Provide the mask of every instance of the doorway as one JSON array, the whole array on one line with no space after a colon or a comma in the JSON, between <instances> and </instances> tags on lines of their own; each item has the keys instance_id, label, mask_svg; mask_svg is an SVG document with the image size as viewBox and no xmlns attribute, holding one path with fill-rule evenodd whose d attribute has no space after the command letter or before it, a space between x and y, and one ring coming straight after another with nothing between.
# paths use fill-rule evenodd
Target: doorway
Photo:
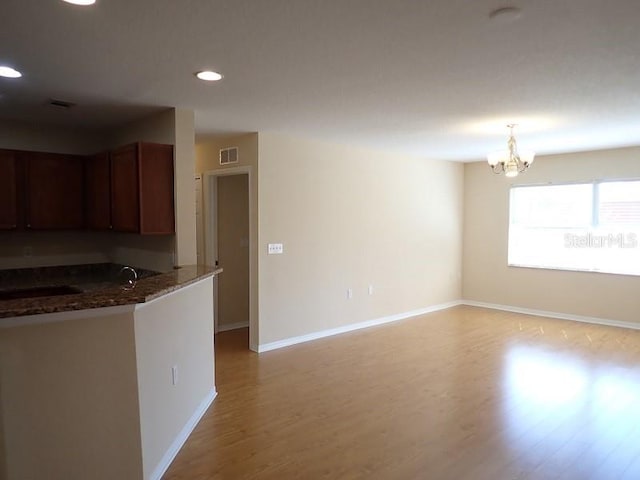
<instances>
[{"instance_id":1,"label":"doorway","mask_svg":"<svg viewBox=\"0 0 640 480\"><path fill-rule=\"evenodd\" d=\"M206 263L210 265L219 265L224 271L216 277L215 285L214 320L214 332L216 333L249 327L249 334L251 338L251 324L252 266L253 256L252 247L253 229L250 220L252 214L251 197L251 173L249 167L237 167L203 173L205 254Z\"/></svg>"},{"instance_id":2,"label":"doorway","mask_svg":"<svg viewBox=\"0 0 640 480\"><path fill-rule=\"evenodd\" d=\"M248 174L217 176L217 258L218 264L224 268L223 274L219 277L218 286L218 332L249 327L249 231Z\"/></svg>"}]
</instances>

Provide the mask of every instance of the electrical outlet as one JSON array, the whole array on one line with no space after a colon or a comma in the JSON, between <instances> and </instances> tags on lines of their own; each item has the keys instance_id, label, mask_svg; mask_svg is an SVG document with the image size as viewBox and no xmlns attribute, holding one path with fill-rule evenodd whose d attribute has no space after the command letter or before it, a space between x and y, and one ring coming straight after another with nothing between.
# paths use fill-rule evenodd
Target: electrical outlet
<instances>
[{"instance_id":1,"label":"electrical outlet","mask_svg":"<svg viewBox=\"0 0 640 480\"><path fill-rule=\"evenodd\" d=\"M174 386L178 384L178 367L179 366L175 365L171 367L171 371L172 385L174 385Z\"/></svg>"},{"instance_id":2,"label":"electrical outlet","mask_svg":"<svg viewBox=\"0 0 640 480\"><path fill-rule=\"evenodd\" d=\"M373 285L369 285L368 288L368 293L369 295L373 295L374 292Z\"/></svg>"},{"instance_id":3,"label":"electrical outlet","mask_svg":"<svg viewBox=\"0 0 640 480\"><path fill-rule=\"evenodd\" d=\"M282 254L283 252L283 244L279 243L270 244L272 243L268 244L268 253L269 255L276 254Z\"/></svg>"},{"instance_id":4,"label":"electrical outlet","mask_svg":"<svg viewBox=\"0 0 640 480\"><path fill-rule=\"evenodd\" d=\"M353 291L350 287L348 290L347 288L347 299L352 299L353 295Z\"/></svg>"}]
</instances>

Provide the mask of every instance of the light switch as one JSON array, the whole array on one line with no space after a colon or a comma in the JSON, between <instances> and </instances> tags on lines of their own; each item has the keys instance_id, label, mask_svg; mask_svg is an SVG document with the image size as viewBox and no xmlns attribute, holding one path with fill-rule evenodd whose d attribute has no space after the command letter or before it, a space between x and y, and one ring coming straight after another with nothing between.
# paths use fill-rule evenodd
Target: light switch
<instances>
[{"instance_id":1,"label":"light switch","mask_svg":"<svg viewBox=\"0 0 640 480\"><path fill-rule=\"evenodd\" d=\"M276 254L282 254L283 252L283 244L279 243L270 244L272 243L268 244L268 253L269 255Z\"/></svg>"}]
</instances>

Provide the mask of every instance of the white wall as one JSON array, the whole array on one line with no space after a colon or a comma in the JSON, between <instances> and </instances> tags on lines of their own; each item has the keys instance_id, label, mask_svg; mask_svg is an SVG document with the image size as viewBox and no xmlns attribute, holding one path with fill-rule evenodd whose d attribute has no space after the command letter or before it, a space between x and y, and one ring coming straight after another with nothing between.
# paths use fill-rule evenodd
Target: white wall
<instances>
[{"instance_id":1,"label":"white wall","mask_svg":"<svg viewBox=\"0 0 640 480\"><path fill-rule=\"evenodd\" d=\"M167 144L173 144L175 137L175 109L170 108L157 113L132 122L127 123L108 132L107 139L109 148L115 148L139 141Z\"/></svg>"},{"instance_id":2,"label":"white wall","mask_svg":"<svg viewBox=\"0 0 640 480\"><path fill-rule=\"evenodd\" d=\"M117 233L107 233L108 257L110 262L163 272L170 271L174 266L174 261L175 255L174 251L175 237L172 235L157 235L143 236L131 233Z\"/></svg>"},{"instance_id":3,"label":"white wall","mask_svg":"<svg viewBox=\"0 0 640 480\"><path fill-rule=\"evenodd\" d=\"M164 456L187 423L205 400L215 392L214 378L213 311L213 278L208 278L147 304L138 305L135 314L135 334L141 433L144 479L159 478L153 474L161 463ZM175 365L178 369L178 382L173 386L171 369Z\"/></svg>"},{"instance_id":4,"label":"white wall","mask_svg":"<svg viewBox=\"0 0 640 480\"><path fill-rule=\"evenodd\" d=\"M226 170L241 166L245 166L257 168L258 156L258 137L257 133L249 133L245 134L229 136L199 136L196 140L196 164L195 169L197 173L201 173L214 170ZM228 147L238 147L238 162L234 164L219 165L219 150Z\"/></svg>"},{"instance_id":5,"label":"white wall","mask_svg":"<svg viewBox=\"0 0 640 480\"><path fill-rule=\"evenodd\" d=\"M13 120L0 120L0 148L9 149L87 155L96 153L102 149L106 148L106 139L104 133L91 130L72 129L41 124L24 122Z\"/></svg>"},{"instance_id":6,"label":"white wall","mask_svg":"<svg viewBox=\"0 0 640 480\"><path fill-rule=\"evenodd\" d=\"M193 110L175 109L175 138L173 143L175 147L175 206L176 230L175 243L176 257L175 261L176 265L192 265L197 263L197 256L196 247L197 243L196 232L196 202L194 185L195 167L195 119Z\"/></svg>"},{"instance_id":7,"label":"white wall","mask_svg":"<svg viewBox=\"0 0 640 480\"><path fill-rule=\"evenodd\" d=\"M259 277L260 345L267 343L457 300L461 297L461 273L463 200L463 165L450 162L431 161L270 134L258 135L259 153ZM267 243L284 243L284 255L267 255ZM348 288L353 289L353 299L347 299ZM373 285L374 295L368 295L368 285Z\"/></svg>"},{"instance_id":8,"label":"white wall","mask_svg":"<svg viewBox=\"0 0 640 480\"><path fill-rule=\"evenodd\" d=\"M140 479L142 475L141 445L138 406L138 388L135 365L136 348L134 341L133 317L131 313L120 313L65 321L0 329L0 381L2 398L0 416L3 416L7 470L5 478L9 480L72 480L79 479L110 480L115 478Z\"/></svg>"},{"instance_id":9,"label":"white wall","mask_svg":"<svg viewBox=\"0 0 640 480\"><path fill-rule=\"evenodd\" d=\"M82 232L11 232L0 232L0 269L26 268L46 266L103 263L109 261L109 242L104 233Z\"/></svg>"},{"instance_id":10,"label":"white wall","mask_svg":"<svg viewBox=\"0 0 640 480\"><path fill-rule=\"evenodd\" d=\"M640 277L594 273L507 267L508 214L509 210L509 189L512 184L531 184L591 181L597 179L640 178L640 147L538 157L530 170L514 179L494 175L485 162L465 164L465 183L463 289L463 297L468 300L568 314L640 323Z\"/></svg>"}]
</instances>

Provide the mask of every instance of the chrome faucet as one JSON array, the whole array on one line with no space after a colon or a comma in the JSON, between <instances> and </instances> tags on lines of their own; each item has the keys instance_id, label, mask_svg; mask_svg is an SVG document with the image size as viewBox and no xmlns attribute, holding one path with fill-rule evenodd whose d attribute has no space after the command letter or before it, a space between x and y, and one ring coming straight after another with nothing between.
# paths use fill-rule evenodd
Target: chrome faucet
<instances>
[{"instance_id":1,"label":"chrome faucet","mask_svg":"<svg viewBox=\"0 0 640 480\"><path fill-rule=\"evenodd\" d=\"M122 286L123 290L132 290L136 285L138 278L137 273L134 268L128 266L124 266L120 271L118 277L125 280Z\"/></svg>"}]
</instances>

